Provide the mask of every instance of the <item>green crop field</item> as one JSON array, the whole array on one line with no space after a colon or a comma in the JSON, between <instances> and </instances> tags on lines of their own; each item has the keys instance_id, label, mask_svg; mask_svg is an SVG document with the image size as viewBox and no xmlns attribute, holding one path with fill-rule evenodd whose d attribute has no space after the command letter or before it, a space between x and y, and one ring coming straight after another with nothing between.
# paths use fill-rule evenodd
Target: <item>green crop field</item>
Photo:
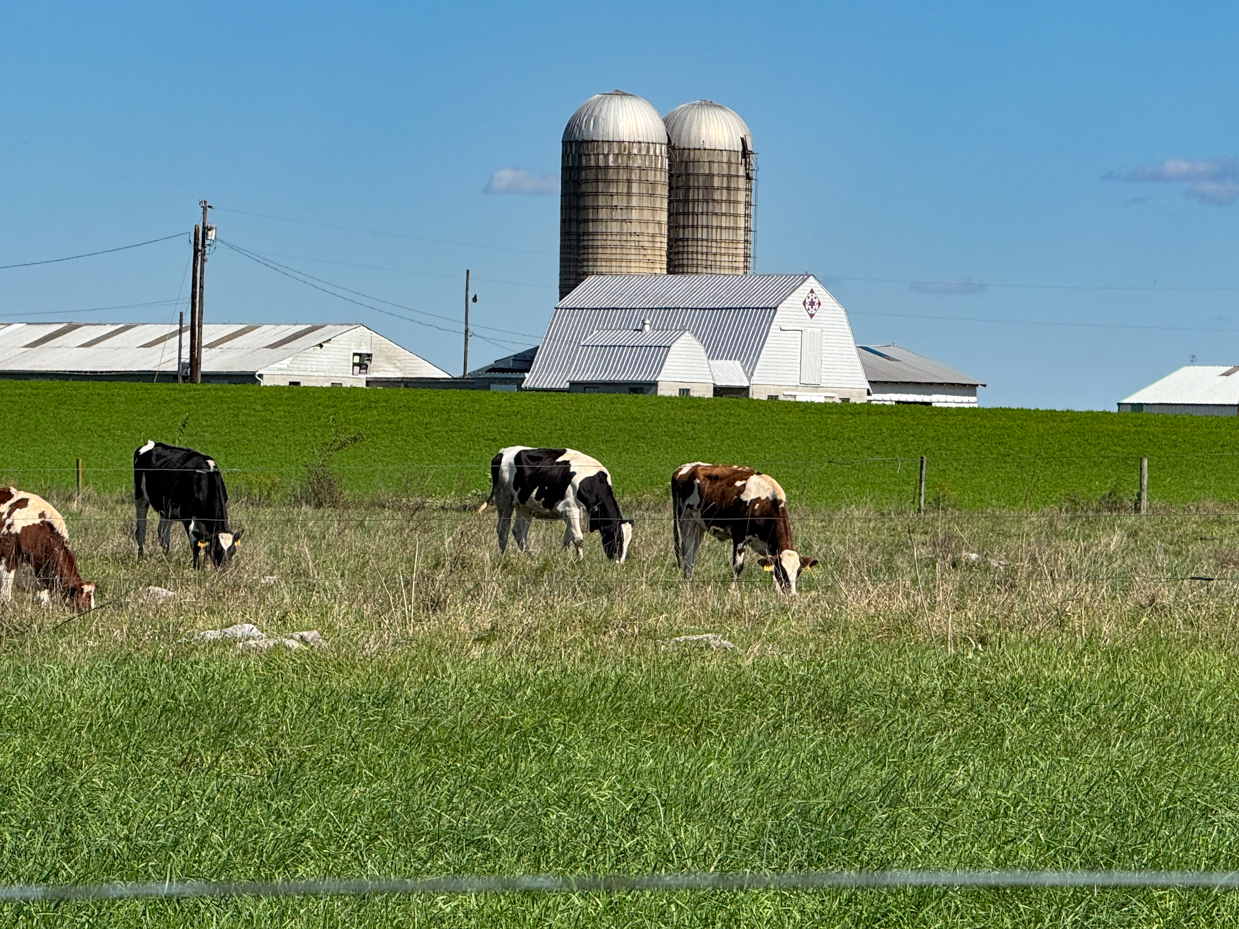
<instances>
[{"instance_id":1,"label":"green crop field","mask_svg":"<svg viewBox=\"0 0 1239 929\"><path fill-rule=\"evenodd\" d=\"M748 464L776 475L797 506L907 508L914 495L918 455L929 457L928 499L964 509L1034 509L1077 501L1131 499L1136 491L1139 457L1150 458L1150 497L1160 503L1239 500L1239 419L994 409L965 410L594 395L512 394L458 391L350 390L35 382L2 382L0 397L8 409L20 411L20 428L0 448L0 478L33 489L70 486L74 459L83 459L87 484L101 490L122 490L129 480L132 450L149 438L201 448L233 470L236 488L266 496L289 492L330 441L360 432L365 438L330 461L349 491L361 494L413 494L462 497L481 494L488 485L488 460L496 449L514 444L576 447L609 466L621 498L661 495L674 467L693 460Z\"/></svg>"},{"instance_id":2,"label":"green crop field","mask_svg":"<svg viewBox=\"0 0 1239 929\"><path fill-rule=\"evenodd\" d=\"M998 410L954 411L619 397L0 383L21 424L0 447L0 478L45 493L64 512L83 575L98 582L100 609L76 619L21 592L0 612L0 884L401 876L783 871L822 869L1239 869L1239 606L1239 542L1228 421ZM546 926L1050 926L1223 925L1239 917L1236 894L1169 890L946 890L314 898L0 904L0 926ZM691 582L677 576L663 487L672 466L697 457L750 462L777 475L793 496L797 548L820 559L792 599L774 594L768 574L751 570L729 591L726 547L708 539ZM497 553L493 512L475 515L493 449L515 442L580 446L610 465L637 532L628 564L608 564L591 535L582 563L564 557L557 525L536 524L532 554ZM193 572L179 526L171 550L137 562L126 490L135 445L179 437L231 467L232 517L247 533L230 569ZM317 629L327 646L251 651L195 634L247 622L274 636ZM1155 512L1142 518L1127 508L1140 454L1150 457ZM932 513L909 514L917 455L930 456ZM366 437L328 458L321 494L306 492L327 445L359 431ZM73 458L84 458L88 485L80 502L71 493ZM713 633L727 642L715 648L676 639Z\"/></svg>"}]
</instances>

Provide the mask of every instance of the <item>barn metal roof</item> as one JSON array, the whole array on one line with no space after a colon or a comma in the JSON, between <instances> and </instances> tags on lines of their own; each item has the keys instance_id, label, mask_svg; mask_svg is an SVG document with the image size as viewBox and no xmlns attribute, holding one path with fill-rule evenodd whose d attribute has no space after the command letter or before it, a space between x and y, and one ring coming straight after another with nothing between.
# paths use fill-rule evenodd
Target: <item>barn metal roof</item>
<instances>
[{"instance_id":1,"label":"barn metal roof","mask_svg":"<svg viewBox=\"0 0 1239 929\"><path fill-rule=\"evenodd\" d=\"M720 387L750 387L750 381L741 363L730 359L710 360L709 364L713 383Z\"/></svg>"},{"instance_id":2,"label":"barn metal roof","mask_svg":"<svg viewBox=\"0 0 1239 929\"><path fill-rule=\"evenodd\" d=\"M776 308L798 287L809 278L809 274L764 274L758 275L700 274L669 275L665 274L619 274L589 276L558 303L557 308L592 309L617 308L648 309L686 308L701 309Z\"/></svg>"},{"instance_id":3,"label":"barn metal roof","mask_svg":"<svg viewBox=\"0 0 1239 929\"><path fill-rule=\"evenodd\" d=\"M613 333L595 333L582 342L571 365L567 378L568 382L613 382L648 383L657 381L673 345L683 338L693 339L691 334L682 330L672 333L658 333L661 338L632 339L616 341ZM652 336L653 332L634 332L634 336Z\"/></svg>"},{"instance_id":4,"label":"barn metal roof","mask_svg":"<svg viewBox=\"0 0 1239 929\"><path fill-rule=\"evenodd\" d=\"M640 330L647 319L652 330L688 330L703 346L709 359L737 361L746 378L751 377L779 305L810 276L806 274L780 275L627 275L592 275L570 292L556 307L524 387L528 389L567 389L570 367L585 336L600 330Z\"/></svg>"},{"instance_id":5,"label":"barn metal roof","mask_svg":"<svg viewBox=\"0 0 1239 929\"><path fill-rule=\"evenodd\" d=\"M178 328L175 324L57 323L0 323L0 371L98 374L165 371L176 374ZM220 373L255 372L359 327L355 324L273 325L207 324L203 328L203 372ZM188 361L188 327L183 336L185 357Z\"/></svg>"},{"instance_id":6,"label":"barn metal roof","mask_svg":"<svg viewBox=\"0 0 1239 929\"><path fill-rule=\"evenodd\" d=\"M926 357L894 344L873 346L857 346L860 359L867 380L872 384L933 384L963 386L987 386L983 383Z\"/></svg>"},{"instance_id":7,"label":"barn metal roof","mask_svg":"<svg viewBox=\"0 0 1239 929\"><path fill-rule=\"evenodd\" d=\"M1126 403L1193 405L1239 405L1239 366L1223 366L1189 365L1177 370L1120 401Z\"/></svg>"}]
</instances>

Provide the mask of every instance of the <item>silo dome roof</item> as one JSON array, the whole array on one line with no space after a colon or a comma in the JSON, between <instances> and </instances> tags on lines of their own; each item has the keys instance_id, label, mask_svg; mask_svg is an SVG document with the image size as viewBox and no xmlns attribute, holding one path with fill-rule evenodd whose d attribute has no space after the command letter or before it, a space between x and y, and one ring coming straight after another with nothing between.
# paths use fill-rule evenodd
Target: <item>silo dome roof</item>
<instances>
[{"instance_id":1,"label":"silo dome roof","mask_svg":"<svg viewBox=\"0 0 1239 929\"><path fill-rule=\"evenodd\" d=\"M672 145L679 148L728 150L741 151L743 147L753 152L752 136L744 120L731 109L708 100L699 100L678 106L666 115L664 122Z\"/></svg>"},{"instance_id":2,"label":"silo dome roof","mask_svg":"<svg viewBox=\"0 0 1239 929\"><path fill-rule=\"evenodd\" d=\"M563 135L563 142L590 141L629 141L667 144L667 131L655 108L644 99L618 90L594 95L577 109L568 122Z\"/></svg>"}]
</instances>

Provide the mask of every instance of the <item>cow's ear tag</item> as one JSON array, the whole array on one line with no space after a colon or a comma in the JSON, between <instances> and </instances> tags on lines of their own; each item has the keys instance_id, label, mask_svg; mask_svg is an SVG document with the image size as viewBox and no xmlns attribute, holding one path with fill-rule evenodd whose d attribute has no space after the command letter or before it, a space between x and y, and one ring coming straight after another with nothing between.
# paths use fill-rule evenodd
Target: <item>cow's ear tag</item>
<instances>
[{"instance_id":1,"label":"cow's ear tag","mask_svg":"<svg viewBox=\"0 0 1239 929\"><path fill-rule=\"evenodd\" d=\"M766 563L762 565L762 569L767 572L772 572L774 569L773 564Z\"/></svg>"},{"instance_id":2,"label":"cow's ear tag","mask_svg":"<svg viewBox=\"0 0 1239 929\"><path fill-rule=\"evenodd\" d=\"M207 543L204 541L198 541L197 544L200 549L205 548L207 547Z\"/></svg>"}]
</instances>

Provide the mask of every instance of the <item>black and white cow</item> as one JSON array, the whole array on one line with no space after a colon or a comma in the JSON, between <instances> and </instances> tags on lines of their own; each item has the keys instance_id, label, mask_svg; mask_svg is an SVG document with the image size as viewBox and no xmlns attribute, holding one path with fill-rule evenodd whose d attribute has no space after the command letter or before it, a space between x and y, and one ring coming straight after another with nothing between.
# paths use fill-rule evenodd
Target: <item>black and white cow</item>
<instances>
[{"instance_id":1,"label":"black and white cow","mask_svg":"<svg viewBox=\"0 0 1239 929\"><path fill-rule=\"evenodd\" d=\"M148 506L154 508L160 518L156 533L165 552L169 549L172 523L178 520L184 525L191 544L194 568L198 567L204 551L214 566L223 567L230 561L245 530L230 531L226 509L227 495L222 475L214 460L194 450L149 441L134 452L134 497L137 521L135 534L140 558L144 552Z\"/></svg>"},{"instance_id":2,"label":"black and white cow","mask_svg":"<svg viewBox=\"0 0 1239 929\"><path fill-rule=\"evenodd\" d=\"M520 550L527 551L529 526L532 519L562 519L566 525L563 541L564 549L573 544L578 558L583 558L584 533L599 531L606 557L621 563L626 559L632 534L632 521L623 518L614 496L609 471L595 459L571 449L552 449L515 446L500 450L491 461L492 492L479 509L479 514L493 500L499 515L497 530L500 552L505 551L510 530Z\"/></svg>"}]
</instances>

